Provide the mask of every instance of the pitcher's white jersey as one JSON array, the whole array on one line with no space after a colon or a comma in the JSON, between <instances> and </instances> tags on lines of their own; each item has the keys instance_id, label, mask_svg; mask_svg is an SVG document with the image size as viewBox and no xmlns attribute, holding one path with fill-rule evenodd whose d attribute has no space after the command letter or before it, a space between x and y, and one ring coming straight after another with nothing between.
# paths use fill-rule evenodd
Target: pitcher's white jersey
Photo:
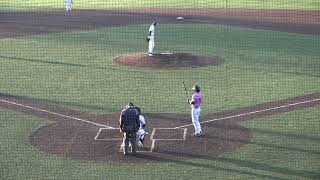
<instances>
[{"instance_id":1,"label":"pitcher's white jersey","mask_svg":"<svg viewBox=\"0 0 320 180\"><path fill-rule=\"evenodd\" d=\"M155 28L153 24L149 27L149 34L150 38L153 37L154 37L155 32Z\"/></svg>"}]
</instances>

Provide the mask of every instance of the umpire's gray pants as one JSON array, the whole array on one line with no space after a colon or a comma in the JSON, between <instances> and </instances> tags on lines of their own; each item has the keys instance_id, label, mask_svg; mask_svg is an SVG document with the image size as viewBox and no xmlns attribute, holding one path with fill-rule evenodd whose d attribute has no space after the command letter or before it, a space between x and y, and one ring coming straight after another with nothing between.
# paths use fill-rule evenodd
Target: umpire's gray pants
<instances>
[{"instance_id":1,"label":"umpire's gray pants","mask_svg":"<svg viewBox=\"0 0 320 180\"><path fill-rule=\"evenodd\" d=\"M131 144L131 151L134 153L136 153L136 132L126 132L125 131L123 140L124 142L124 147L123 151L126 153L128 153L129 147L129 141Z\"/></svg>"}]
</instances>

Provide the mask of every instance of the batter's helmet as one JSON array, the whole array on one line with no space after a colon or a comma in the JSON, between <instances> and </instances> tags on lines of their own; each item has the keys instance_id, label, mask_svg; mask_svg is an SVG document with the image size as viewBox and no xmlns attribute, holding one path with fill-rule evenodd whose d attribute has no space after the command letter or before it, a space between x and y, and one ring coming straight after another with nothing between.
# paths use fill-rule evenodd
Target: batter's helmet
<instances>
[{"instance_id":1,"label":"batter's helmet","mask_svg":"<svg viewBox=\"0 0 320 180\"><path fill-rule=\"evenodd\" d=\"M201 91L200 90L200 86L196 84L196 85L193 86L192 89L193 90L197 92Z\"/></svg>"}]
</instances>

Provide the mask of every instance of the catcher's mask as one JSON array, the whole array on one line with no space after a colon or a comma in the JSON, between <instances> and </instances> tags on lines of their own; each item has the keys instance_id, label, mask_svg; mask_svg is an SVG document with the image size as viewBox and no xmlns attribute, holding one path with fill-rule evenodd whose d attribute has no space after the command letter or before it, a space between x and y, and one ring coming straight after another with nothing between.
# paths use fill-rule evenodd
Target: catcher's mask
<instances>
[{"instance_id":1,"label":"catcher's mask","mask_svg":"<svg viewBox=\"0 0 320 180\"><path fill-rule=\"evenodd\" d=\"M141 113L141 109L139 107L135 107L135 108L137 111L139 115Z\"/></svg>"},{"instance_id":2,"label":"catcher's mask","mask_svg":"<svg viewBox=\"0 0 320 180\"><path fill-rule=\"evenodd\" d=\"M134 107L134 104L130 102L126 105L126 108L133 107Z\"/></svg>"}]
</instances>

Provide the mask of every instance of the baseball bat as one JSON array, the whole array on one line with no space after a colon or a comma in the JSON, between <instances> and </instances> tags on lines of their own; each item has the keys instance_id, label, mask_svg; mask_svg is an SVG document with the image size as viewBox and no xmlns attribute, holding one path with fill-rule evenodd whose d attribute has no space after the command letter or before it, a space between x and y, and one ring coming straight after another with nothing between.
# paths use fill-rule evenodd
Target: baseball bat
<instances>
[{"instance_id":1,"label":"baseball bat","mask_svg":"<svg viewBox=\"0 0 320 180\"><path fill-rule=\"evenodd\" d=\"M187 91L184 81L183 82L183 83L185 91L186 96L189 101L189 98L187 92Z\"/></svg>"}]
</instances>

